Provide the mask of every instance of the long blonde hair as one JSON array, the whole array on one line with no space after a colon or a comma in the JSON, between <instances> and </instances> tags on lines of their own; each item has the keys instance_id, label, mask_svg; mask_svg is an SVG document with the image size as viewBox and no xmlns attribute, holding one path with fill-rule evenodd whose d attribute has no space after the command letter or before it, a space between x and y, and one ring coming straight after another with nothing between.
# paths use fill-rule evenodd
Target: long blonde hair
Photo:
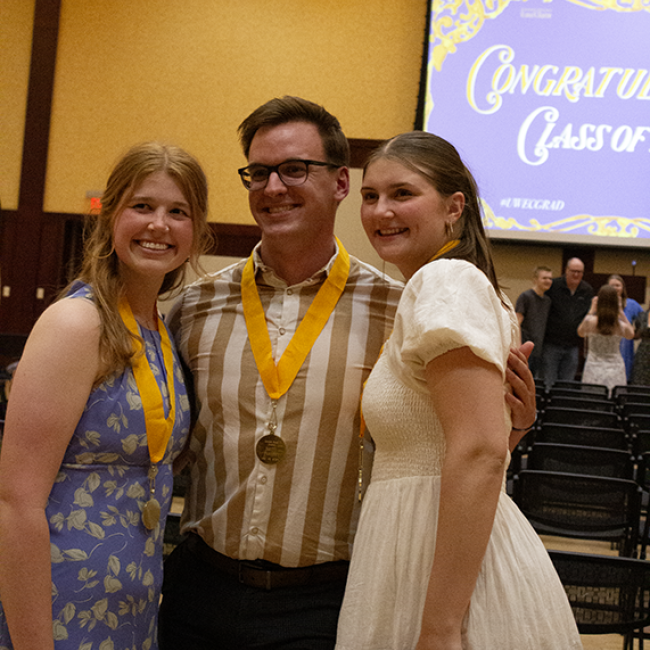
<instances>
[{"instance_id":1,"label":"long blonde hair","mask_svg":"<svg viewBox=\"0 0 650 650\"><path fill-rule=\"evenodd\" d=\"M165 172L177 183L190 207L193 226L193 238L189 261L195 272L200 272L199 258L207 249L211 240L210 230L207 224L208 200L207 179L198 161L181 148L156 142L146 142L133 147L116 163L108 179L100 213L90 217L89 232L84 245L84 257L79 279L91 286L101 322L100 345L100 374L96 379L96 385L112 374L122 371L132 363L134 353L133 338L121 319L117 306L124 290L119 262L114 245L114 227L116 219L135 191L150 174L157 172ZM183 285L186 263L167 273L159 291L159 295L176 289ZM66 295L70 290L69 286L61 295Z\"/></svg>"}]
</instances>

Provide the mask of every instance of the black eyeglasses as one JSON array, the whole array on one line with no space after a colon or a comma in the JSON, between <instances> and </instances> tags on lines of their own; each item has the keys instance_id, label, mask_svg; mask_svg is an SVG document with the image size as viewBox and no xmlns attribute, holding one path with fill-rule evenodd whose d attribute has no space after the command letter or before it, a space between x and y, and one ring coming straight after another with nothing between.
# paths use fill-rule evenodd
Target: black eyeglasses
<instances>
[{"instance_id":1,"label":"black eyeglasses","mask_svg":"<svg viewBox=\"0 0 650 650\"><path fill-rule=\"evenodd\" d=\"M298 186L304 184L307 178L309 170L309 166L319 166L333 168L337 168L340 166L331 163L318 161L296 159L286 161L274 166L270 166L259 164L255 164L239 169L238 172L245 188L251 191L264 189L272 172L276 172L285 186Z\"/></svg>"}]
</instances>

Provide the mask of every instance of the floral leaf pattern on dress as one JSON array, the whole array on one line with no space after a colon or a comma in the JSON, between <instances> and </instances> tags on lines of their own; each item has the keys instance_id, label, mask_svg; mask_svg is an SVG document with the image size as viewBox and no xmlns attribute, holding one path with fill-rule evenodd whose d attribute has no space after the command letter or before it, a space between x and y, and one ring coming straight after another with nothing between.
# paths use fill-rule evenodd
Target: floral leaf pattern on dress
<instances>
[{"instance_id":1,"label":"floral leaf pattern on dress","mask_svg":"<svg viewBox=\"0 0 650 650\"><path fill-rule=\"evenodd\" d=\"M161 522L151 531L142 524L142 508L149 496L148 470L150 463L141 399L131 371L110 377L91 394L66 452L49 498L46 515L50 531L50 552L52 567L52 619L55 650L157 650L157 613L162 577L163 529L171 499L173 481L171 463L183 447L189 432L189 402L179 361L175 354L176 422L156 479L156 498L161 505ZM144 333L146 353L155 368L154 373L164 396L165 408L169 407L158 333ZM0 603L0 650L12 650L2 608Z\"/></svg>"}]
</instances>

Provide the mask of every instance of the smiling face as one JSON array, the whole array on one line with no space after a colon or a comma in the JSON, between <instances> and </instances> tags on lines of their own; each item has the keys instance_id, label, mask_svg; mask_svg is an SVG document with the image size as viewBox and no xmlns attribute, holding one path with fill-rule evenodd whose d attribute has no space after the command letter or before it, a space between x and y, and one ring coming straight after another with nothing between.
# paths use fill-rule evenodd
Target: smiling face
<instances>
[{"instance_id":1,"label":"smiling face","mask_svg":"<svg viewBox=\"0 0 650 650\"><path fill-rule=\"evenodd\" d=\"M581 282L584 274L584 264L579 258L572 258L567 263L565 271L565 278L567 286L571 291L575 291Z\"/></svg>"},{"instance_id":2,"label":"smiling face","mask_svg":"<svg viewBox=\"0 0 650 650\"><path fill-rule=\"evenodd\" d=\"M151 174L137 187L121 209L116 218L113 229L113 237L115 250L120 262L120 271L123 275L126 283L130 281L161 283L167 273L181 266L187 259L190 254L193 240L193 224L191 210L188 202L176 182L165 172L160 171Z\"/></svg>"},{"instance_id":3,"label":"smiling face","mask_svg":"<svg viewBox=\"0 0 650 650\"><path fill-rule=\"evenodd\" d=\"M331 246L333 236L335 215L340 202L347 194L350 186L347 167L331 168L310 165L306 181L302 185L286 187L275 172L271 174L264 189L249 191L249 203L252 214L262 231L263 248L267 245L298 248L312 247L316 250ZM327 162L318 128L313 124L305 122L290 122L274 126L260 128L253 137L248 156L248 165L257 164L273 166L288 160L310 160Z\"/></svg>"},{"instance_id":4,"label":"smiling face","mask_svg":"<svg viewBox=\"0 0 650 650\"><path fill-rule=\"evenodd\" d=\"M381 158L367 166L361 190L362 199L361 216L363 226L372 245L383 260L395 264L408 279L422 266L450 239L446 233L445 223L455 223L462 213L465 199L460 191L448 197L443 197L424 176L389 158Z\"/></svg>"},{"instance_id":5,"label":"smiling face","mask_svg":"<svg viewBox=\"0 0 650 650\"><path fill-rule=\"evenodd\" d=\"M534 284L535 288L539 294L543 294L551 287L553 278L552 276L552 272L548 271L541 270L537 272L534 278Z\"/></svg>"}]
</instances>

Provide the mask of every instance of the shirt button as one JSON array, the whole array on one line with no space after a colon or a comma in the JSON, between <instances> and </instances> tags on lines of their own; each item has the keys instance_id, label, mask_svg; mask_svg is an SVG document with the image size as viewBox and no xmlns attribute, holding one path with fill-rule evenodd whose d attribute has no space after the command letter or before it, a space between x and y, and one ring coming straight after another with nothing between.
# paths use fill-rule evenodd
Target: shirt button
<instances>
[{"instance_id":1,"label":"shirt button","mask_svg":"<svg viewBox=\"0 0 650 650\"><path fill-rule=\"evenodd\" d=\"M257 535L258 533L258 529L259 528L255 527L251 529L251 534L253 535Z\"/></svg>"},{"instance_id":2,"label":"shirt button","mask_svg":"<svg viewBox=\"0 0 650 650\"><path fill-rule=\"evenodd\" d=\"M262 484L266 484L267 480L267 478L268 477L264 476L260 479L260 481Z\"/></svg>"},{"instance_id":3,"label":"shirt button","mask_svg":"<svg viewBox=\"0 0 650 650\"><path fill-rule=\"evenodd\" d=\"M284 328L280 328L279 331L280 335L284 335L286 333L286 329Z\"/></svg>"},{"instance_id":4,"label":"shirt button","mask_svg":"<svg viewBox=\"0 0 650 650\"><path fill-rule=\"evenodd\" d=\"M288 289L287 291L287 295L293 295L293 291L292 289Z\"/></svg>"}]
</instances>

